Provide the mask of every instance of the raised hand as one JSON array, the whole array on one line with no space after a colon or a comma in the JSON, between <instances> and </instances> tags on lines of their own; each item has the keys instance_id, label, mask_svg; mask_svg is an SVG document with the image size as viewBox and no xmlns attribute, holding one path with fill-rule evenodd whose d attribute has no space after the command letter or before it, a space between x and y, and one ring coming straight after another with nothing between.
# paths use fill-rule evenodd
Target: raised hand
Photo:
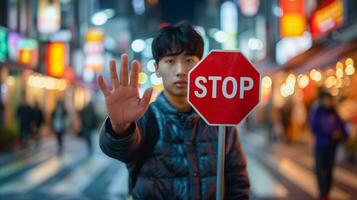
<instances>
[{"instance_id":1,"label":"raised hand","mask_svg":"<svg viewBox=\"0 0 357 200\"><path fill-rule=\"evenodd\" d=\"M138 76L140 69L140 64L136 59L131 63L131 67L130 80L128 80L128 55L124 53L121 57L121 62L120 79L118 79L115 60L110 61L110 75L113 89L110 91L104 80L102 75L97 78L97 83L105 97L107 112L112 124L114 131L118 134L123 133L129 126L131 122L135 122L141 117L142 117L148 108L152 92L151 88L146 90L142 98L141 99L139 95L138 80Z\"/></svg>"}]
</instances>

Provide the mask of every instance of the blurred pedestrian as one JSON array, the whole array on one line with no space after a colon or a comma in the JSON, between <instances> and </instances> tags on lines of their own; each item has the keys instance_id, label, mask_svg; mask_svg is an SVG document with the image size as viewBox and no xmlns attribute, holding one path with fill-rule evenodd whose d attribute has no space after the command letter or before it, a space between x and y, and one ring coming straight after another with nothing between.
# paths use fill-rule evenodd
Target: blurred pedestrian
<instances>
[{"instance_id":1,"label":"blurred pedestrian","mask_svg":"<svg viewBox=\"0 0 357 200\"><path fill-rule=\"evenodd\" d=\"M36 146L38 146L40 137L40 131L41 127L44 122L44 118L42 109L40 107L38 102L36 101L33 108L33 119L32 128L33 138L34 136Z\"/></svg>"},{"instance_id":2,"label":"blurred pedestrian","mask_svg":"<svg viewBox=\"0 0 357 200\"><path fill-rule=\"evenodd\" d=\"M92 132L96 127L97 123L96 116L97 116L92 102L91 101L87 103L87 104L80 112L80 116L82 128L81 131L81 135L85 140L87 145L88 155L92 155L93 153L92 133Z\"/></svg>"},{"instance_id":3,"label":"blurred pedestrian","mask_svg":"<svg viewBox=\"0 0 357 200\"><path fill-rule=\"evenodd\" d=\"M288 98L287 98L283 106L280 110L281 118L280 116L281 122L281 124L283 129L284 141L289 144L292 142L293 142L292 132L293 122L292 116L293 106L293 102L291 97L290 97Z\"/></svg>"},{"instance_id":4,"label":"blurred pedestrian","mask_svg":"<svg viewBox=\"0 0 357 200\"><path fill-rule=\"evenodd\" d=\"M355 163L357 159L357 114L355 111L354 115L351 120L351 131L349 135L349 140L346 145L346 160L351 163Z\"/></svg>"},{"instance_id":5,"label":"blurred pedestrian","mask_svg":"<svg viewBox=\"0 0 357 200\"><path fill-rule=\"evenodd\" d=\"M56 136L58 147L58 152L57 150L58 155L62 155L63 151L63 137L65 133L65 118L67 115L64 104L62 100L59 100L51 116L52 116L52 128Z\"/></svg>"},{"instance_id":6,"label":"blurred pedestrian","mask_svg":"<svg viewBox=\"0 0 357 200\"><path fill-rule=\"evenodd\" d=\"M333 180L333 171L335 159L336 149L338 142L343 139L347 139L348 135L346 130L345 125L335 108L334 101L333 97L326 91L321 90L317 102L313 107L310 113L310 126L311 130L315 137L315 171L317 178L317 183L318 183L320 199L328 199L331 187Z\"/></svg>"},{"instance_id":7,"label":"blurred pedestrian","mask_svg":"<svg viewBox=\"0 0 357 200\"><path fill-rule=\"evenodd\" d=\"M29 104L27 102L25 96L23 96L20 104L16 111L16 115L17 115L19 121L20 137L21 146L23 147L27 147L29 143L30 138L32 134L32 126L31 128L33 121L32 117L33 115L33 110Z\"/></svg>"},{"instance_id":8,"label":"blurred pedestrian","mask_svg":"<svg viewBox=\"0 0 357 200\"><path fill-rule=\"evenodd\" d=\"M265 125L268 132L268 140L269 144L270 144L279 140L282 132L281 122L280 121L278 108L274 106L271 96L265 106L264 116L265 120Z\"/></svg>"},{"instance_id":9,"label":"blurred pedestrian","mask_svg":"<svg viewBox=\"0 0 357 200\"><path fill-rule=\"evenodd\" d=\"M194 110L187 101L187 81L188 71L194 67L203 56L203 39L192 26L186 23L182 23L172 26L164 26L153 40L152 50L155 61L156 74L163 79L164 91L158 95L156 101L149 105L153 90L148 88L140 98L139 93L138 74L140 70L140 64L137 60L132 62L130 76L128 72L128 55L121 55L120 80L117 75L115 61L111 62L110 67L111 79L113 87L111 92L105 83L102 76L98 76L98 84L105 97L108 116L100 132L100 146L104 153L127 164L130 177L130 190L134 199L212 199L216 195L218 130L218 126L209 126ZM225 199L249 199L249 181L246 166L246 160L240 144L236 126L226 127L227 135L225 156L224 191Z\"/></svg>"},{"instance_id":10,"label":"blurred pedestrian","mask_svg":"<svg viewBox=\"0 0 357 200\"><path fill-rule=\"evenodd\" d=\"M0 128L2 125L3 127L5 123L4 118L4 104L2 100L1 99L0 97Z\"/></svg>"}]
</instances>

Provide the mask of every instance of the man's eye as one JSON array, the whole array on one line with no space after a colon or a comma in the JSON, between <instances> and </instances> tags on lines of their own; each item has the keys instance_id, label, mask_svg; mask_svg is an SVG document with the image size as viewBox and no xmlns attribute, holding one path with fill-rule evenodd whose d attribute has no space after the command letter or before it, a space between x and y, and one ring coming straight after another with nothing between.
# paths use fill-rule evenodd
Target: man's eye
<instances>
[{"instance_id":1,"label":"man's eye","mask_svg":"<svg viewBox=\"0 0 357 200\"><path fill-rule=\"evenodd\" d=\"M164 62L171 64L173 63L173 60L172 59L168 59Z\"/></svg>"},{"instance_id":2,"label":"man's eye","mask_svg":"<svg viewBox=\"0 0 357 200\"><path fill-rule=\"evenodd\" d=\"M191 58L189 58L185 61L189 63L191 63L195 61Z\"/></svg>"}]
</instances>

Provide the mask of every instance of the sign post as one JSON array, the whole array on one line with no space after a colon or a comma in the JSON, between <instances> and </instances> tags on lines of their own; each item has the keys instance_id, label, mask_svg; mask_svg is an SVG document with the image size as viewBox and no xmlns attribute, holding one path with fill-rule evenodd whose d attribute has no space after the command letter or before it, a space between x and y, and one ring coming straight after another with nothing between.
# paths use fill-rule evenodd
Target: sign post
<instances>
[{"instance_id":1,"label":"sign post","mask_svg":"<svg viewBox=\"0 0 357 200\"><path fill-rule=\"evenodd\" d=\"M225 162L224 164L225 152L225 128L224 126L219 126L219 131L218 146L218 150L217 169L217 174L216 187L217 185L216 198L217 200L222 199L224 199L223 190L224 192L224 170Z\"/></svg>"},{"instance_id":2,"label":"sign post","mask_svg":"<svg viewBox=\"0 0 357 200\"><path fill-rule=\"evenodd\" d=\"M217 183L216 200L224 199L224 171L225 149L225 138L226 126L234 126L247 116L252 109L259 103L260 93L260 74L248 60L243 55L240 51L226 51L212 50L209 54L196 65L188 74L188 101L191 105L205 121L208 124L212 126L219 126L217 170Z\"/></svg>"}]
</instances>

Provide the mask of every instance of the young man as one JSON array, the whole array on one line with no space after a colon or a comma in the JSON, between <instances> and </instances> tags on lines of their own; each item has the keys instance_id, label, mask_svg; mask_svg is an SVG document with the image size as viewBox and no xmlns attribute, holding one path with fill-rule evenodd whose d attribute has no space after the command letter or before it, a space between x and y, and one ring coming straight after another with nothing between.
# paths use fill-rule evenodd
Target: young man
<instances>
[{"instance_id":1,"label":"young man","mask_svg":"<svg viewBox=\"0 0 357 200\"><path fill-rule=\"evenodd\" d=\"M208 126L195 112L187 102L187 78L189 70L199 62L203 53L203 41L200 35L189 24L181 23L174 26L168 26L161 29L155 38L152 45L153 56L156 62L156 74L163 79L164 91L157 97L156 101L149 106L152 89L146 90L140 99L138 91L138 74L140 66L139 61L133 61L129 81L128 74L128 56L124 54L121 58L120 80L117 76L115 61L111 62L110 70L113 89L109 90L101 75L98 79L98 84L105 96L108 118L101 129L100 140L100 146L104 153L113 158L120 160L126 164L130 175L130 189L133 199L214 199L216 190L216 174L218 131L218 127ZM246 167L246 161L240 145L236 127L227 128L225 166L225 199L249 199L249 182Z\"/></svg>"}]
</instances>

